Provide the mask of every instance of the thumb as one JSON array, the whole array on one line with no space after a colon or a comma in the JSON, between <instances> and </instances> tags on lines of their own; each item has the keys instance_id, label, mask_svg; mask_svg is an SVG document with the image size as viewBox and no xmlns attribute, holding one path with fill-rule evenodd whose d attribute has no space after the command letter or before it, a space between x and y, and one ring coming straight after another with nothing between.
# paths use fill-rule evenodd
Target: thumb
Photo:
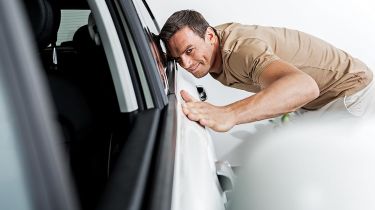
<instances>
[{"instance_id":1,"label":"thumb","mask_svg":"<svg viewBox=\"0 0 375 210\"><path fill-rule=\"evenodd\" d=\"M183 90L180 91L181 96L185 102L192 102L196 101L187 91Z\"/></svg>"}]
</instances>

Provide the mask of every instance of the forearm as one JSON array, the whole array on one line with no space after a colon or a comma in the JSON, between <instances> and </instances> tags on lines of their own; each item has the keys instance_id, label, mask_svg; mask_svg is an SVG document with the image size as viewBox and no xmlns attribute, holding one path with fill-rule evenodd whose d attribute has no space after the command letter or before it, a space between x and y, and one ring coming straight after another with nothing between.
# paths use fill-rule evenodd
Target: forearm
<instances>
[{"instance_id":1,"label":"forearm","mask_svg":"<svg viewBox=\"0 0 375 210\"><path fill-rule=\"evenodd\" d=\"M319 93L319 90L315 81L308 75L300 73L296 73L281 78L274 82L266 88L254 95L226 106L226 109L235 116L235 124L240 124L271 118L285 113L292 112L318 97Z\"/></svg>"},{"instance_id":2,"label":"forearm","mask_svg":"<svg viewBox=\"0 0 375 210\"><path fill-rule=\"evenodd\" d=\"M184 114L191 120L199 122L201 125L209 127L216 131L227 131L234 126L239 124L252 122L269 118L293 111L315 99L319 96L319 89L316 82L308 75L293 66L281 61L275 61L266 68L259 77L259 82L263 88L261 91L254 95L226 106L215 106L208 103L193 100L189 94L181 90L181 95L186 103L184 104L183 109Z\"/></svg>"}]
</instances>

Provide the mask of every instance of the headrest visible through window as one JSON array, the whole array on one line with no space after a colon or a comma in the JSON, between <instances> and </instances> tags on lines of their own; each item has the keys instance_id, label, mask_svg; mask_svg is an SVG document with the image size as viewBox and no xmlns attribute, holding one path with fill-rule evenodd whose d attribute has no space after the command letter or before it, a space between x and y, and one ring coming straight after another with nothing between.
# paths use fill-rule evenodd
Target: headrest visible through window
<instances>
[{"instance_id":1,"label":"headrest visible through window","mask_svg":"<svg viewBox=\"0 0 375 210\"><path fill-rule=\"evenodd\" d=\"M61 12L57 0L25 0L25 5L28 15L35 37L37 44L40 49L47 47L50 43L55 43L57 39L57 34L59 27L61 19Z\"/></svg>"},{"instance_id":2,"label":"headrest visible through window","mask_svg":"<svg viewBox=\"0 0 375 210\"><path fill-rule=\"evenodd\" d=\"M95 43L98 47L101 43L100 38L97 28L96 23L94 18L93 13L90 13L88 19L88 30L91 38Z\"/></svg>"}]
</instances>

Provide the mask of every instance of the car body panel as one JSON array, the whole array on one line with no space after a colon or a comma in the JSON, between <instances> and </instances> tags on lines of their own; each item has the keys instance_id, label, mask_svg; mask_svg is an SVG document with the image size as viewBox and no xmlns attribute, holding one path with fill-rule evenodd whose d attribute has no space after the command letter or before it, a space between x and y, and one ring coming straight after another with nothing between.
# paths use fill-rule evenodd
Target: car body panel
<instances>
[{"instance_id":1,"label":"car body panel","mask_svg":"<svg viewBox=\"0 0 375 210\"><path fill-rule=\"evenodd\" d=\"M195 98L199 97L195 84L196 84L195 78L183 70L178 70L176 74L177 75L176 84L176 94L178 99L177 108L178 115L177 120L178 131L177 135L174 179L173 200L172 209L177 210L201 209L204 210L216 210L225 209L224 205L226 198L222 191L216 172L216 165L215 167L216 158L211 137L207 129L195 122L191 121L183 114L181 106L184 103L179 93L182 90L186 90Z\"/></svg>"}]
</instances>

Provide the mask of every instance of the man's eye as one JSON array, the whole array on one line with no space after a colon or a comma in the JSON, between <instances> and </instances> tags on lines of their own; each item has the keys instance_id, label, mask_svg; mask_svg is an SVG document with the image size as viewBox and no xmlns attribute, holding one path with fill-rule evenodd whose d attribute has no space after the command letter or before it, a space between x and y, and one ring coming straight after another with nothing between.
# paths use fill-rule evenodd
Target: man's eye
<instances>
[{"instance_id":1,"label":"man's eye","mask_svg":"<svg viewBox=\"0 0 375 210\"><path fill-rule=\"evenodd\" d=\"M185 52L188 54L190 54L193 50L194 49L189 49Z\"/></svg>"}]
</instances>

